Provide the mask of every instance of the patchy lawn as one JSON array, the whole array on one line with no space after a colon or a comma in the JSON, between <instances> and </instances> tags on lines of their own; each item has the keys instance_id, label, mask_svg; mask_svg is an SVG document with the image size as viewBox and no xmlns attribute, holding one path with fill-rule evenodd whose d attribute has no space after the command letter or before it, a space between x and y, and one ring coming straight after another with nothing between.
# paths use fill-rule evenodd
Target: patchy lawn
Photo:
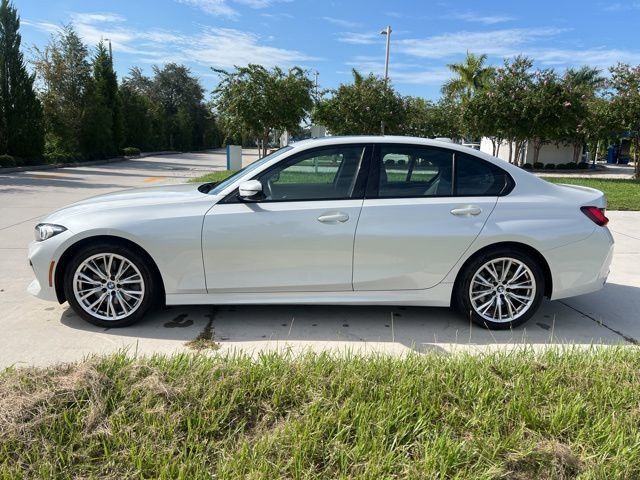
<instances>
[{"instance_id":1,"label":"patchy lawn","mask_svg":"<svg viewBox=\"0 0 640 480\"><path fill-rule=\"evenodd\" d=\"M191 179L190 182L195 183L221 182L231 175L237 171L233 170L225 170L223 171L218 171L214 172L195 178Z\"/></svg>"},{"instance_id":2,"label":"patchy lawn","mask_svg":"<svg viewBox=\"0 0 640 480\"><path fill-rule=\"evenodd\" d=\"M627 210L640 211L640 180L624 179L608 179L586 178L560 177L556 178L544 177L544 179L553 183L562 183L580 185L595 188L604 192L606 195L608 203L607 208L610 210Z\"/></svg>"},{"instance_id":3,"label":"patchy lawn","mask_svg":"<svg viewBox=\"0 0 640 480\"><path fill-rule=\"evenodd\" d=\"M122 354L44 369L10 369L0 375L0 478L155 478L176 479L233 478L442 478L481 479L640 478L640 350L615 347L605 349L502 353L483 356L418 354L406 358L305 356L297 358L280 354L266 354L257 359L189 354L132 359Z\"/></svg>"}]
</instances>

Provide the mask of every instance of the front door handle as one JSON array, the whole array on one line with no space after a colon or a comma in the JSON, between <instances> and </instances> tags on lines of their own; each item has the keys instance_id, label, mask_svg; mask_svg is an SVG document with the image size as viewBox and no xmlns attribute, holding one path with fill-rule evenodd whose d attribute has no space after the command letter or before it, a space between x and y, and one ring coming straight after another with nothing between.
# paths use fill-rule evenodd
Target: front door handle
<instances>
[{"instance_id":1,"label":"front door handle","mask_svg":"<svg viewBox=\"0 0 640 480\"><path fill-rule=\"evenodd\" d=\"M473 205L463 207L459 208L452 209L450 213L457 216L475 216L479 215L482 211L480 207Z\"/></svg>"},{"instance_id":2,"label":"front door handle","mask_svg":"<svg viewBox=\"0 0 640 480\"><path fill-rule=\"evenodd\" d=\"M343 223L349 220L349 215L345 213L341 212L328 212L318 216L317 220L323 223L332 224Z\"/></svg>"}]
</instances>

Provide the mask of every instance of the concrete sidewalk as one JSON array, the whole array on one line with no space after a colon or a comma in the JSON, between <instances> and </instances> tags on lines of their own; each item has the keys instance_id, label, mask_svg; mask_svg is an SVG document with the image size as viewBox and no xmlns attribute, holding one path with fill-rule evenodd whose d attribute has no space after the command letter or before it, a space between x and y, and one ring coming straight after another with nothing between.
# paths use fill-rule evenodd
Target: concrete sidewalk
<instances>
[{"instance_id":1,"label":"concrete sidewalk","mask_svg":"<svg viewBox=\"0 0 640 480\"><path fill-rule=\"evenodd\" d=\"M399 354L411 352L470 350L479 351L528 344L538 347L562 344L636 344L640 335L640 212L609 212L611 229L617 242L609 283L600 292L572 299L553 302L545 301L539 313L523 327L511 332L492 332L472 326L463 318L443 308L399 307L277 306L174 307L150 315L142 322L126 329L103 329L85 323L65 305L42 302L27 294L26 287L33 277L26 258L26 247L33 235L33 227L40 217L56 208L89 196L123 188L183 181L211 170L225 168L224 152L161 156L100 166L4 175L0 176L0 367L15 365L43 365L81 359L86 355L108 353L124 348L141 353L188 351L185 343L198 337L210 324L223 352L240 351L252 354L273 349L312 350L342 350Z\"/></svg>"}]
</instances>

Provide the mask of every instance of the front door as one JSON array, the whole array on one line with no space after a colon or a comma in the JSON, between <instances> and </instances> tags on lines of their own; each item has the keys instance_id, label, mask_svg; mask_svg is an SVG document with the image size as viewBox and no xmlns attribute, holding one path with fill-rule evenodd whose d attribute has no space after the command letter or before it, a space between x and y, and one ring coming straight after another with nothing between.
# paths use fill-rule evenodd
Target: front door
<instances>
[{"instance_id":1,"label":"front door","mask_svg":"<svg viewBox=\"0 0 640 480\"><path fill-rule=\"evenodd\" d=\"M280 292L343 291L352 290L352 270L354 235L364 196L371 148L363 144L311 149L288 158L256 176L263 186L265 198L258 202L247 203L240 200L235 192L209 211L204 220L202 242L208 293L237 292Z\"/></svg>"},{"instance_id":2,"label":"front door","mask_svg":"<svg viewBox=\"0 0 640 480\"><path fill-rule=\"evenodd\" d=\"M431 288L441 282L481 231L507 181L507 175L499 168L477 157L438 147L386 144L377 147L372 166L372 172L358 226L354 251L354 290L406 290Z\"/></svg>"}]
</instances>

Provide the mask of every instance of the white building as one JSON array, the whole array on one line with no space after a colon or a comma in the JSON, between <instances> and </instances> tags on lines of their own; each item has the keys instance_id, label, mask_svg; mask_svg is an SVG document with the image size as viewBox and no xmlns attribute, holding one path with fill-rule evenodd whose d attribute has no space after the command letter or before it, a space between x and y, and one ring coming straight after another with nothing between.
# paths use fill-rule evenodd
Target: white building
<instances>
[{"instance_id":1,"label":"white building","mask_svg":"<svg viewBox=\"0 0 640 480\"><path fill-rule=\"evenodd\" d=\"M551 163L556 165L569 163L573 162L573 145L569 144L560 144L550 143L542 146L539 155L538 162L545 164ZM529 163L533 164L534 151L533 142L527 142L525 145L522 158L524 163ZM480 151L493 155L493 143L489 137L482 137L480 145ZM500 146L497 157L508 162L510 153L509 142L504 141ZM516 146L512 146L514 152Z\"/></svg>"}]
</instances>

